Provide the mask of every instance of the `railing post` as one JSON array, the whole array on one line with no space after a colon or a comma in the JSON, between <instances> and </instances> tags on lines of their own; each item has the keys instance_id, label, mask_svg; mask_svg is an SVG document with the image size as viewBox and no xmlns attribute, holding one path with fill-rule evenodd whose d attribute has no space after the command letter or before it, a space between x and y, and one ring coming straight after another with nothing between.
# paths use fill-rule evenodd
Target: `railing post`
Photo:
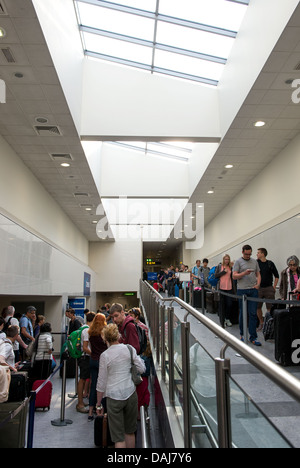
<instances>
[{"instance_id":1,"label":"railing post","mask_svg":"<svg viewBox=\"0 0 300 468\"><path fill-rule=\"evenodd\" d=\"M248 336L249 338L248 331L248 308L247 310L248 305L247 300L247 296L245 295L243 295L242 299L243 325L244 340L245 344L248 344Z\"/></svg>"},{"instance_id":2,"label":"railing post","mask_svg":"<svg viewBox=\"0 0 300 468\"><path fill-rule=\"evenodd\" d=\"M230 359L215 358L216 380L217 405L218 423L218 430L219 448L232 448L231 414L230 405L230 387L229 383L230 367Z\"/></svg>"},{"instance_id":3,"label":"railing post","mask_svg":"<svg viewBox=\"0 0 300 468\"><path fill-rule=\"evenodd\" d=\"M169 359L169 399L171 404L174 405L175 400L174 377L174 332L173 334L174 308L172 307L168 307L168 337Z\"/></svg>"},{"instance_id":4,"label":"railing post","mask_svg":"<svg viewBox=\"0 0 300 468\"><path fill-rule=\"evenodd\" d=\"M160 318L161 328L161 362L160 360L161 366L161 370L162 378L165 382L166 372L166 358L165 339L165 306L161 304L160 309L160 314L161 320Z\"/></svg>"},{"instance_id":5,"label":"railing post","mask_svg":"<svg viewBox=\"0 0 300 468\"><path fill-rule=\"evenodd\" d=\"M190 380L190 365L189 350L189 346L190 322L181 322L181 333L182 355L182 370L183 392L183 409L184 431L184 444L185 448L191 448L192 444L191 435L191 415Z\"/></svg>"}]
</instances>

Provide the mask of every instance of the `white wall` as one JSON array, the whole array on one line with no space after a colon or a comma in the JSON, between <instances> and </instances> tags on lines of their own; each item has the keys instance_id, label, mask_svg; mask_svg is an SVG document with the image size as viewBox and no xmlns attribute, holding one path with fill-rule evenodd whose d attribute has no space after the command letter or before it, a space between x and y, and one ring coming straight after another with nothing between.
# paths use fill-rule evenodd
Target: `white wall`
<instances>
[{"instance_id":1,"label":"white wall","mask_svg":"<svg viewBox=\"0 0 300 468\"><path fill-rule=\"evenodd\" d=\"M84 75L81 135L88 136L129 136L154 137L165 136L178 138L183 137L220 137L219 121L218 94L215 88L186 82L162 76L152 75L143 71L132 69L90 59L85 59L84 66Z\"/></svg>"},{"instance_id":2,"label":"white wall","mask_svg":"<svg viewBox=\"0 0 300 468\"><path fill-rule=\"evenodd\" d=\"M50 195L0 135L0 158L1 162L0 181L0 213L5 214L9 214L9 217L32 232L37 234L49 242L72 255L84 263L88 263L88 242L82 234L61 209Z\"/></svg>"},{"instance_id":3,"label":"white wall","mask_svg":"<svg viewBox=\"0 0 300 468\"><path fill-rule=\"evenodd\" d=\"M103 291L107 292L114 291L126 291L130 292L139 290L139 281L141 277L142 269L142 246L141 241L137 240L117 240L119 241L103 244L95 242L90 243L90 266L97 274L95 288L96 291Z\"/></svg>"},{"instance_id":4,"label":"white wall","mask_svg":"<svg viewBox=\"0 0 300 468\"><path fill-rule=\"evenodd\" d=\"M102 146L101 156L100 185L100 196L119 196L121 195L143 197L142 196L177 196L188 197L190 193L189 188L189 169L187 163L182 162L152 155L148 155L128 149L104 143Z\"/></svg>"},{"instance_id":5,"label":"white wall","mask_svg":"<svg viewBox=\"0 0 300 468\"><path fill-rule=\"evenodd\" d=\"M298 182L297 175L300 170L300 134L230 203L221 212L205 229L204 246L198 253L201 258L205 256L213 258L237 245L246 243L249 239L266 231L296 215L300 212L300 203L298 191ZM298 249L300 234L300 224L293 234L294 243L289 245L291 250ZM282 235L282 244L287 243L286 239Z\"/></svg>"}]
</instances>

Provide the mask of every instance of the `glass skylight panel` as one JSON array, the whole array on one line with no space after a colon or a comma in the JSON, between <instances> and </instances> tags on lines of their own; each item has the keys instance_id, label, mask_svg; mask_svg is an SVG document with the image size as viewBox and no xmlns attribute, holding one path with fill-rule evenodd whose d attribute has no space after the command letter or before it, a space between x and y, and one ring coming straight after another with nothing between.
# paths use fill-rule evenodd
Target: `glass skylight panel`
<instances>
[{"instance_id":1,"label":"glass skylight panel","mask_svg":"<svg viewBox=\"0 0 300 468\"><path fill-rule=\"evenodd\" d=\"M152 51L151 47L145 47L130 43L119 40L109 38L86 33L85 36L85 42L87 50L97 52L97 53L107 55L105 56L117 57L123 60L127 60L133 62L147 64L151 64L152 56Z\"/></svg>"},{"instance_id":2,"label":"glass skylight panel","mask_svg":"<svg viewBox=\"0 0 300 468\"><path fill-rule=\"evenodd\" d=\"M181 26L162 22L158 22L156 42L162 44L166 44L175 47L189 50L213 56L227 58L234 42L233 38L226 37L202 31Z\"/></svg>"},{"instance_id":3,"label":"glass skylight panel","mask_svg":"<svg viewBox=\"0 0 300 468\"><path fill-rule=\"evenodd\" d=\"M119 0L115 1L93 0L75 0L78 13L78 18L86 54L94 56L119 63L123 65L135 66L156 73L162 73L217 86L248 6L237 1L223 0L158 0Z\"/></svg>"},{"instance_id":4,"label":"glass skylight panel","mask_svg":"<svg viewBox=\"0 0 300 468\"><path fill-rule=\"evenodd\" d=\"M156 8L157 0L118 0L120 1L110 2L111 3L131 7L147 11L155 12Z\"/></svg>"},{"instance_id":5,"label":"glass skylight panel","mask_svg":"<svg viewBox=\"0 0 300 468\"><path fill-rule=\"evenodd\" d=\"M110 31L119 34L146 40L153 41L154 27L154 20L145 18L130 14L92 5L83 4L80 8L80 17L83 25L106 31Z\"/></svg>"},{"instance_id":6,"label":"glass skylight panel","mask_svg":"<svg viewBox=\"0 0 300 468\"><path fill-rule=\"evenodd\" d=\"M209 77L210 79L218 81L220 78L223 71L223 65L216 63L204 60L198 60L200 59L184 56L179 54L171 53L159 50L156 50L155 55L155 65L158 67L198 77Z\"/></svg>"},{"instance_id":7,"label":"glass skylight panel","mask_svg":"<svg viewBox=\"0 0 300 468\"><path fill-rule=\"evenodd\" d=\"M160 0L159 11L161 14L184 19L190 21L217 27L234 31L238 31L245 13L247 6L226 0Z\"/></svg>"}]
</instances>

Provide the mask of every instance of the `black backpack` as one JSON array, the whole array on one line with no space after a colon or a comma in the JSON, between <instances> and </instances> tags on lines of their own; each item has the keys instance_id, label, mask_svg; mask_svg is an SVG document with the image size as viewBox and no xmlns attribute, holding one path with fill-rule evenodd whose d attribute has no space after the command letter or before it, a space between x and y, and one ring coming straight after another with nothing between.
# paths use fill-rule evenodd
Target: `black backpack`
<instances>
[{"instance_id":1,"label":"black backpack","mask_svg":"<svg viewBox=\"0 0 300 468\"><path fill-rule=\"evenodd\" d=\"M146 329L141 328L138 324L134 323L134 325L135 325L139 341L140 349L140 350L138 354L140 355L144 353L147 347L148 339L147 341L147 336L145 330ZM124 329L124 331L125 337L126 337L126 325ZM129 321L128 323L130 323Z\"/></svg>"},{"instance_id":2,"label":"black backpack","mask_svg":"<svg viewBox=\"0 0 300 468\"><path fill-rule=\"evenodd\" d=\"M10 317L9 319L5 324L2 331L3 333L7 333L6 332L10 325L10 323L13 317Z\"/></svg>"}]
</instances>

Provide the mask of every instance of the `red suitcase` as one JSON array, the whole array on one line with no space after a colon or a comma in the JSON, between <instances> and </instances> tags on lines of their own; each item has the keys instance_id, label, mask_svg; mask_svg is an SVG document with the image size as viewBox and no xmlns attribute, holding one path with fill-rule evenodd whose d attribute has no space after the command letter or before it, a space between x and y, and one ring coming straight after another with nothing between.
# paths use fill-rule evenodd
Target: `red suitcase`
<instances>
[{"instance_id":1,"label":"red suitcase","mask_svg":"<svg viewBox=\"0 0 300 468\"><path fill-rule=\"evenodd\" d=\"M36 395L35 408L42 408L45 410L45 408L51 409L50 408L52 393L52 389L53 387L52 382L49 381ZM34 391L38 389L45 381L46 380L36 380L33 385L32 390Z\"/></svg>"}]
</instances>

